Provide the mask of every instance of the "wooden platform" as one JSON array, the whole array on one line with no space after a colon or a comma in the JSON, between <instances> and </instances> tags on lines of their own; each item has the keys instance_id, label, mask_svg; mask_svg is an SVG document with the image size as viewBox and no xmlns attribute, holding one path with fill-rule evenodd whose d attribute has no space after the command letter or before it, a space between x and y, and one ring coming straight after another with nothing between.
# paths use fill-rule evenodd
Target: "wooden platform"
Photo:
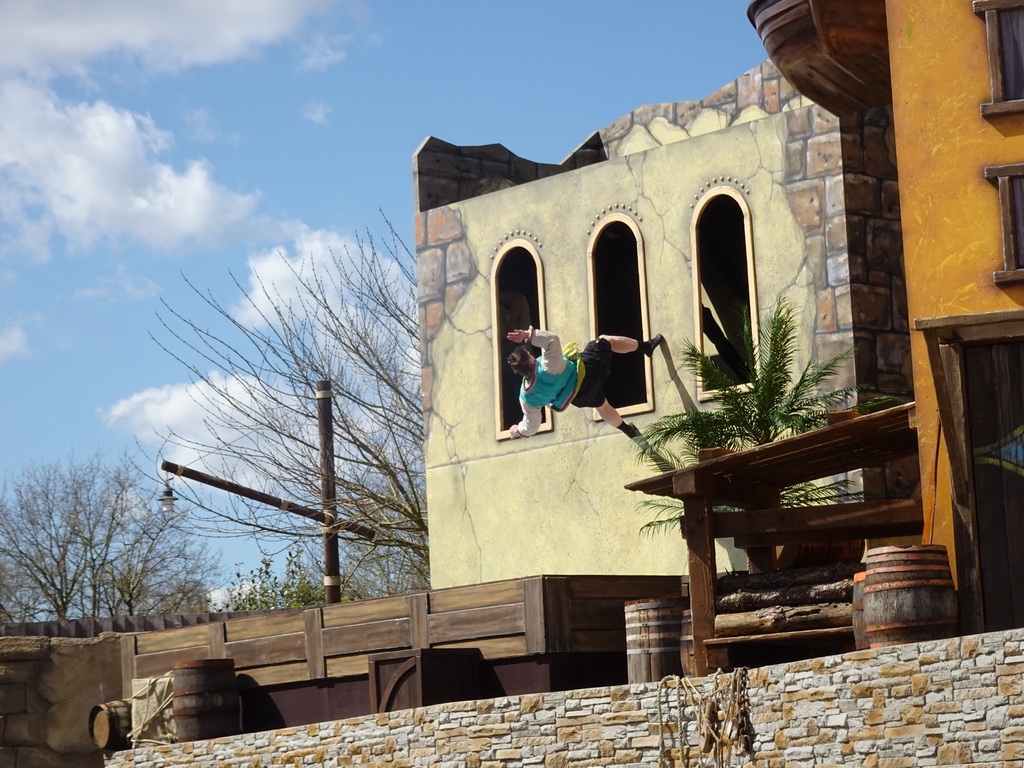
<instances>
[{"instance_id":1,"label":"wooden platform","mask_svg":"<svg viewBox=\"0 0 1024 768\"><path fill-rule=\"evenodd\" d=\"M718 538L729 538L746 551L752 569L768 572L776 567L775 546L783 544L819 542L893 535L912 535L922 532L923 518L920 499L881 500L800 508L781 508L780 491L784 487L890 461L918 452L914 402L873 414L844 420L821 429L735 453L715 449L697 464L627 485L627 489L676 498L685 502L682 526L688 549L690 595L696 672L700 676L715 668L730 666L727 648L741 642L734 638L718 638L715 632L715 603L717 574L715 543ZM715 511L722 506L739 508L743 511Z\"/></svg>"},{"instance_id":2,"label":"wooden platform","mask_svg":"<svg viewBox=\"0 0 1024 768\"><path fill-rule=\"evenodd\" d=\"M131 680L165 674L177 661L233 657L242 687L266 686L367 675L369 655L406 649L477 648L485 661L567 653L592 654L625 653L625 601L689 594L683 576L577 576L538 576L306 609L289 610L263 616L125 636L122 640L122 669L126 696L131 694Z\"/></svg>"}]
</instances>

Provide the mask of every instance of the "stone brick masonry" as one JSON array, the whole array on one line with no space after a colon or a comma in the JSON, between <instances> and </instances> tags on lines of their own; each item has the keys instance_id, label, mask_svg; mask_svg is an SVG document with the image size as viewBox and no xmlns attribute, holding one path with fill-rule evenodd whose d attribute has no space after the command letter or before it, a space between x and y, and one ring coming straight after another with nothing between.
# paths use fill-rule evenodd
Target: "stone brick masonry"
<instances>
[{"instance_id":1,"label":"stone brick masonry","mask_svg":"<svg viewBox=\"0 0 1024 768\"><path fill-rule=\"evenodd\" d=\"M858 765L870 768L909 768L913 766L1020 766L1024 757L1024 629L822 658L746 671L755 740L753 754L733 756L733 765L797 768ZM708 755L700 756L694 710L680 690L647 684L456 703L209 741L121 752L108 759L107 768L157 768L189 765L204 768L258 768L262 766L373 766L459 768L567 768L574 766L658 766L661 751L666 765L714 765ZM714 678L691 681L703 692L712 690Z\"/></svg>"}]
</instances>

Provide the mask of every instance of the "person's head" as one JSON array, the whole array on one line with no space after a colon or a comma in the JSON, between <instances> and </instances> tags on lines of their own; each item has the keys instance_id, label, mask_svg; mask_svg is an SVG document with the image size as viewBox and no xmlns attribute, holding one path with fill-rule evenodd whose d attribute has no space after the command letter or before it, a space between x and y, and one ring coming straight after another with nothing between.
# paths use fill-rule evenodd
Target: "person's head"
<instances>
[{"instance_id":1,"label":"person's head","mask_svg":"<svg viewBox=\"0 0 1024 768\"><path fill-rule=\"evenodd\" d=\"M525 345L519 345L507 356L507 361L516 373L525 378L529 377L533 374L535 363L535 359Z\"/></svg>"}]
</instances>

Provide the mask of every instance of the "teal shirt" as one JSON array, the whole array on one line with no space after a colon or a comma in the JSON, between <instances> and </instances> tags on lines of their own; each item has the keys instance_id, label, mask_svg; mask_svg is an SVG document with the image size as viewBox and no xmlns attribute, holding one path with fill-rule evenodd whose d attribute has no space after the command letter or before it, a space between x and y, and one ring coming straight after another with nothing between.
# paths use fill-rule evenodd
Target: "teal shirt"
<instances>
[{"instance_id":1,"label":"teal shirt","mask_svg":"<svg viewBox=\"0 0 1024 768\"><path fill-rule=\"evenodd\" d=\"M559 374L553 374L547 373L539 362L533 378L523 380L521 391L521 398L529 405L538 408L550 405L557 411L564 411L570 403L575 392L577 377L577 363L564 359L566 368Z\"/></svg>"}]
</instances>

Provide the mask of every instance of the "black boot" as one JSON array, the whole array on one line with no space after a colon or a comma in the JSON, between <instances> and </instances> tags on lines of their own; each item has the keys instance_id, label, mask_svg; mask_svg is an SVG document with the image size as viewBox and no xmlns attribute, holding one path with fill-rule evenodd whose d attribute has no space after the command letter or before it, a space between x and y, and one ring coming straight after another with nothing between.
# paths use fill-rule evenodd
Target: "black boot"
<instances>
[{"instance_id":1,"label":"black boot","mask_svg":"<svg viewBox=\"0 0 1024 768\"><path fill-rule=\"evenodd\" d=\"M638 429L633 425L624 421L616 428L621 431L628 437L632 439L639 437L640 433Z\"/></svg>"},{"instance_id":2,"label":"black boot","mask_svg":"<svg viewBox=\"0 0 1024 768\"><path fill-rule=\"evenodd\" d=\"M639 348L643 353L649 357L651 357L658 346L660 346L664 339L663 334L657 334L647 341L639 343Z\"/></svg>"}]
</instances>

